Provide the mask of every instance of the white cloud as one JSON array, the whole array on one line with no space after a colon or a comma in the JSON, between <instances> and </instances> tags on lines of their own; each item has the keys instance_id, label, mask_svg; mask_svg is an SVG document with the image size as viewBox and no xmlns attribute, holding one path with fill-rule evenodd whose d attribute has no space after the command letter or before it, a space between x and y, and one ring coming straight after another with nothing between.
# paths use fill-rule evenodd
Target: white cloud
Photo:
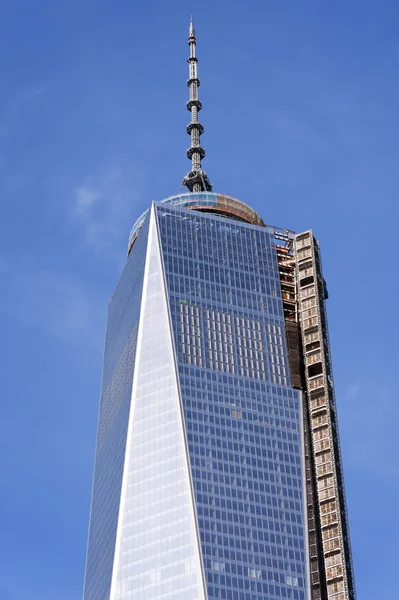
<instances>
[{"instance_id":1,"label":"white cloud","mask_svg":"<svg viewBox=\"0 0 399 600\"><path fill-rule=\"evenodd\" d=\"M368 377L362 377L347 388L345 406L346 418L342 428L342 432L345 440L344 462L362 472L372 473L374 478L382 478L392 482L399 483L399 467L397 459L398 453L397 423L399 418L398 395L394 381L388 382L384 385ZM338 404L338 413L343 413Z\"/></svg>"},{"instance_id":2,"label":"white cloud","mask_svg":"<svg viewBox=\"0 0 399 600\"><path fill-rule=\"evenodd\" d=\"M9 275L5 292L0 299L0 310L17 321L25 327L38 329L62 340L83 343L99 349L102 347L106 308L106 299L98 297L80 282L72 277L49 270L40 270L35 272L14 274L13 270L9 270Z\"/></svg>"},{"instance_id":3,"label":"white cloud","mask_svg":"<svg viewBox=\"0 0 399 600\"><path fill-rule=\"evenodd\" d=\"M86 184L86 187L82 187L78 188L75 192L75 205L76 215L85 215L99 198L98 194Z\"/></svg>"},{"instance_id":4,"label":"white cloud","mask_svg":"<svg viewBox=\"0 0 399 600\"><path fill-rule=\"evenodd\" d=\"M126 179L121 169L117 168L111 168L105 170L101 175L94 177L87 177L73 192L73 216L82 228L86 242L96 253L103 254L113 257L115 250L120 260L120 247L126 237L126 245L135 196L134 184Z\"/></svg>"},{"instance_id":5,"label":"white cloud","mask_svg":"<svg viewBox=\"0 0 399 600\"><path fill-rule=\"evenodd\" d=\"M8 271L9 265L7 260L2 257L0 257L0 275L5 273Z\"/></svg>"},{"instance_id":6,"label":"white cloud","mask_svg":"<svg viewBox=\"0 0 399 600\"><path fill-rule=\"evenodd\" d=\"M350 400L352 400L358 397L361 390L361 386L357 383L353 383L347 388L346 393L346 397Z\"/></svg>"}]
</instances>

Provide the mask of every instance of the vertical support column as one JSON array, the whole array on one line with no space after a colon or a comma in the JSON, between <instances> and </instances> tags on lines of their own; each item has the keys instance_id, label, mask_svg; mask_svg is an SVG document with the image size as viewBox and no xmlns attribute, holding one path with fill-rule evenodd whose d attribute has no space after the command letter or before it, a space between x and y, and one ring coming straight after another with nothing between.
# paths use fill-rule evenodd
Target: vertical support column
<instances>
[{"instance_id":1,"label":"vertical support column","mask_svg":"<svg viewBox=\"0 0 399 600\"><path fill-rule=\"evenodd\" d=\"M355 600L355 592L344 490L337 421L332 375L325 304L326 292L325 282L322 275L321 262L318 245L311 231L296 235L295 242L296 276L297 280L299 317L303 349L309 423L311 460L314 470L317 504L315 508L319 515L322 558L326 584L325 597L329 600Z\"/></svg>"}]
</instances>

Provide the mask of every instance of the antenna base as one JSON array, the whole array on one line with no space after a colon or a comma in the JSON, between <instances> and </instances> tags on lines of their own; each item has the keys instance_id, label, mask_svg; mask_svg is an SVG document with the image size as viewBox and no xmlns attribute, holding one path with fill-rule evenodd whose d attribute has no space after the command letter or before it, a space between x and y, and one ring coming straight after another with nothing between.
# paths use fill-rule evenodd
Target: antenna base
<instances>
[{"instance_id":1,"label":"antenna base","mask_svg":"<svg viewBox=\"0 0 399 600\"><path fill-rule=\"evenodd\" d=\"M197 191L212 191L212 186L205 171L200 170L198 171L192 171L187 174L182 181L182 185L186 186L190 192Z\"/></svg>"}]
</instances>

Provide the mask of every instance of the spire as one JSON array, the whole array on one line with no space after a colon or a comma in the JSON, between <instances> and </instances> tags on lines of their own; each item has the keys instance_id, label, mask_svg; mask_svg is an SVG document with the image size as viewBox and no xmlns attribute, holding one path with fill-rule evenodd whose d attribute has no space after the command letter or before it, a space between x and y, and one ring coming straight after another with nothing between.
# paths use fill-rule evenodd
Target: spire
<instances>
[{"instance_id":1,"label":"spire","mask_svg":"<svg viewBox=\"0 0 399 600\"><path fill-rule=\"evenodd\" d=\"M192 17L190 19L189 34L188 38L189 40L189 44L191 38L195 41L196 39L195 30L193 22Z\"/></svg>"},{"instance_id":2,"label":"spire","mask_svg":"<svg viewBox=\"0 0 399 600\"><path fill-rule=\"evenodd\" d=\"M186 186L190 192L211 191L212 186L205 171L201 170L201 161L205 156L205 151L201 146L200 141L200 137L204 130L203 126L198 120L198 112L202 109L202 104L198 98L198 90L200 82L197 76L197 66L198 60L196 56L196 36L193 22L191 17L189 28L188 41L190 52L188 60L189 68L189 78L187 82L190 92L189 100L187 103L187 108L191 113L191 121L187 127L187 132L190 136L191 140L191 145L187 152L187 157L192 161L191 170L184 178L182 184Z\"/></svg>"}]
</instances>

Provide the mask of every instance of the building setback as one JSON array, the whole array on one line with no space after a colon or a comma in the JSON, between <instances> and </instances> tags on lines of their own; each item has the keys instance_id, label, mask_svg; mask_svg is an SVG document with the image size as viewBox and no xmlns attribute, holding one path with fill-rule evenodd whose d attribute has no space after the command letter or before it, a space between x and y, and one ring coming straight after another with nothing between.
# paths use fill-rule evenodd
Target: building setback
<instances>
[{"instance_id":1,"label":"building setback","mask_svg":"<svg viewBox=\"0 0 399 600\"><path fill-rule=\"evenodd\" d=\"M155 203L137 220L130 235L126 265L109 304L84 590L84 600L278 600L355 600L355 593L325 305L327 289L323 278L319 245L311 231L301 233L266 225L257 213L241 201L212 191L212 185L200 165L205 153L200 140L203 129L197 118L202 106L199 100L195 30L191 21L189 32L189 132L191 169L182 182L189 191Z\"/></svg>"}]
</instances>

